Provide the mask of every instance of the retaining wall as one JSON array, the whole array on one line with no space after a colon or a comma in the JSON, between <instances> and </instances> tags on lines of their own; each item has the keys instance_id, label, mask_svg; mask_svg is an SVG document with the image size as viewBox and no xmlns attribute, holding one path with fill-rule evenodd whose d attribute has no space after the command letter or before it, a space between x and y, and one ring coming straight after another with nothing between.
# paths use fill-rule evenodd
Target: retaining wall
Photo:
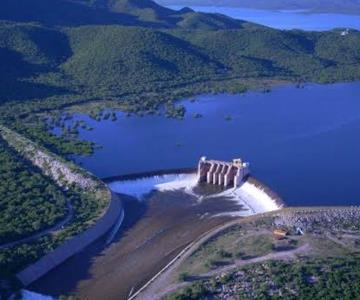
<instances>
[{"instance_id":1,"label":"retaining wall","mask_svg":"<svg viewBox=\"0 0 360 300\"><path fill-rule=\"evenodd\" d=\"M117 222L123 211L122 203L118 195L111 193L111 200L106 212L95 224L84 232L66 241L54 250L43 257L33 264L23 270L16 275L23 285L27 286L34 282L44 275L64 262L69 258L83 250L86 247L107 233Z\"/></svg>"}]
</instances>

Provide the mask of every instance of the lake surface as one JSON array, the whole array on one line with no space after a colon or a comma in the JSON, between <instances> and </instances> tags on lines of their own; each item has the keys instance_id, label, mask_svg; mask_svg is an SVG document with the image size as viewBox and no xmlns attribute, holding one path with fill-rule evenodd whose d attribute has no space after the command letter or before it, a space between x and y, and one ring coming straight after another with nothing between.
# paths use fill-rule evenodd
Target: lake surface
<instances>
[{"instance_id":1,"label":"lake surface","mask_svg":"<svg viewBox=\"0 0 360 300\"><path fill-rule=\"evenodd\" d=\"M191 6L192 10L210 13L220 13L234 18L253 22L278 29L294 29L313 30L317 31L328 30L336 28L351 28L360 30L360 15L351 15L328 13L308 13L300 11L282 11L260 10L240 8L215 6ZM168 6L171 8L177 10L181 9L183 6Z\"/></svg>"},{"instance_id":2,"label":"lake surface","mask_svg":"<svg viewBox=\"0 0 360 300\"><path fill-rule=\"evenodd\" d=\"M181 103L188 109L184 120L168 119L162 116L127 117L122 113L118 113L118 121L105 120L98 122L85 115L75 115L73 120L85 120L94 130L90 131L80 130L80 137L97 143L103 146L90 157L77 157L76 161L97 175L103 177L156 170L196 166L200 156L206 155L210 158L228 160L241 157L250 162L253 175L274 189L289 205L360 204L360 185L357 181L360 177L360 83L344 83L331 85L307 85L303 88L288 86L274 88L270 93L250 92L243 95L204 95L196 97L196 102L186 100ZM193 118L196 113L202 114L203 118Z\"/></svg>"}]
</instances>

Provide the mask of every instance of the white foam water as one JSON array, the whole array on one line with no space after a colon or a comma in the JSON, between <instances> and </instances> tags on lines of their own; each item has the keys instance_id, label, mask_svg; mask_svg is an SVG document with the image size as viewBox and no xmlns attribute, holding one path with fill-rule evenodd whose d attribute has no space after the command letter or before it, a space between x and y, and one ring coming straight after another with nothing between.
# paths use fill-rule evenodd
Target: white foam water
<instances>
[{"instance_id":1,"label":"white foam water","mask_svg":"<svg viewBox=\"0 0 360 300\"><path fill-rule=\"evenodd\" d=\"M133 196L139 199L143 199L145 195L146 195L155 190L162 191L162 192L167 191L183 189L190 193L192 189L196 184L197 180L196 174L171 174L159 176L147 177L132 180L116 181L109 184L109 187L112 191Z\"/></svg>"},{"instance_id":2,"label":"white foam water","mask_svg":"<svg viewBox=\"0 0 360 300\"><path fill-rule=\"evenodd\" d=\"M222 197L228 200L237 202L239 205L243 206L244 210L220 214L223 215L240 216L258 214L277 210L281 208L273 198L261 188L254 185L248 182L244 182L240 187L233 189L226 190L219 194L211 196Z\"/></svg>"},{"instance_id":3,"label":"white foam water","mask_svg":"<svg viewBox=\"0 0 360 300\"><path fill-rule=\"evenodd\" d=\"M219 215L242 216L246 216L277 210L281 208L271 196L262 189L248 182L243 183L240 187L226 190L220 193L209 196L201 196L194 193L193 190L197 183L197 174L173 174L171 175L166 175L149 177L133 180L117 181L109 184L110 189L117 193L127 194L135 197L139 199L144 199L144 197L152 191L159 191L164 192L168 191L181 190L196 197L199 202L206 201L206 199L215 197L219 198L223 197L225 201L233 201L239 204L240 209L236 211L223 213Z\"/></svg>"}]
</instances>

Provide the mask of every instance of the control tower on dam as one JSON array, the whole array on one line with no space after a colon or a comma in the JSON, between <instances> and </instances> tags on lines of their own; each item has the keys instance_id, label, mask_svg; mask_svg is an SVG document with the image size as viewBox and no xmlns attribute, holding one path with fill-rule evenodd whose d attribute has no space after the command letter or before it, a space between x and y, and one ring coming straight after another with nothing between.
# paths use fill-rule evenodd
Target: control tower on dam
<instances>
[{"instance_id":1,"label":"control tower on dam","mask_svg":"<svg viewBox=\"0 0 360 300\"><path fill-rule=\"evenodd\" d=\"M214 160L209 160L205 157L202 157L199 162L198 167L198 183L205 183L223 186L226 188L231 187L235 188L239 186L244 179L250 172L249 167L249 163L241 161L243 159L235 159L231 162L220 161Z\"/></svg>"}]
</instances>

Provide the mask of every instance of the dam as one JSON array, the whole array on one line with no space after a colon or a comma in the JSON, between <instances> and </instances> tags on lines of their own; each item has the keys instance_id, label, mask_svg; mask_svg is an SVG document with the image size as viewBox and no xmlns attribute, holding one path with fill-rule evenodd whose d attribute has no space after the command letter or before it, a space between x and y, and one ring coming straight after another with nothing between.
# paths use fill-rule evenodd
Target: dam
<instances>
[{"instance_id":1,"label":"dam","mask_svg":"<svg viewBox=\"0 0 360 300\"><path fill-rule=\"evenodd\" d=\"M226 188L232 187L236 188L240 186L244 179L250 174L249 167L249 163L241 161L243 159L235 159L231 162L220 161L216 160L209 160L204 155L200 160L198 166L198 183L204 183L222 186Z\"/></svg>"},{"instance_id":2,"label":"dam","mask_svg":"<svg viewBox=\"0 0 360 300\"><path fill-rule=\"evenodd\" d=\"M249 164L237 159L227 162L219 160L212 160L202 157L194 168L152 171L147 173L132 174L104 179L108 187L121 201L124 211L124 219L120 229L115 224L115 234L111 233L82 250L29 286L32 291L55 296L69 294L78 299L128 299L128 295L142 287L175 258L186 246L195 241L205 233L238 217L244 217L276 210L282 207L281 199L267 187L250 175ZM198 188L199 183L203 185L216 185L216 188ZM107 243L110 236L111 246Z\"/></svg>"}]
</instances>

